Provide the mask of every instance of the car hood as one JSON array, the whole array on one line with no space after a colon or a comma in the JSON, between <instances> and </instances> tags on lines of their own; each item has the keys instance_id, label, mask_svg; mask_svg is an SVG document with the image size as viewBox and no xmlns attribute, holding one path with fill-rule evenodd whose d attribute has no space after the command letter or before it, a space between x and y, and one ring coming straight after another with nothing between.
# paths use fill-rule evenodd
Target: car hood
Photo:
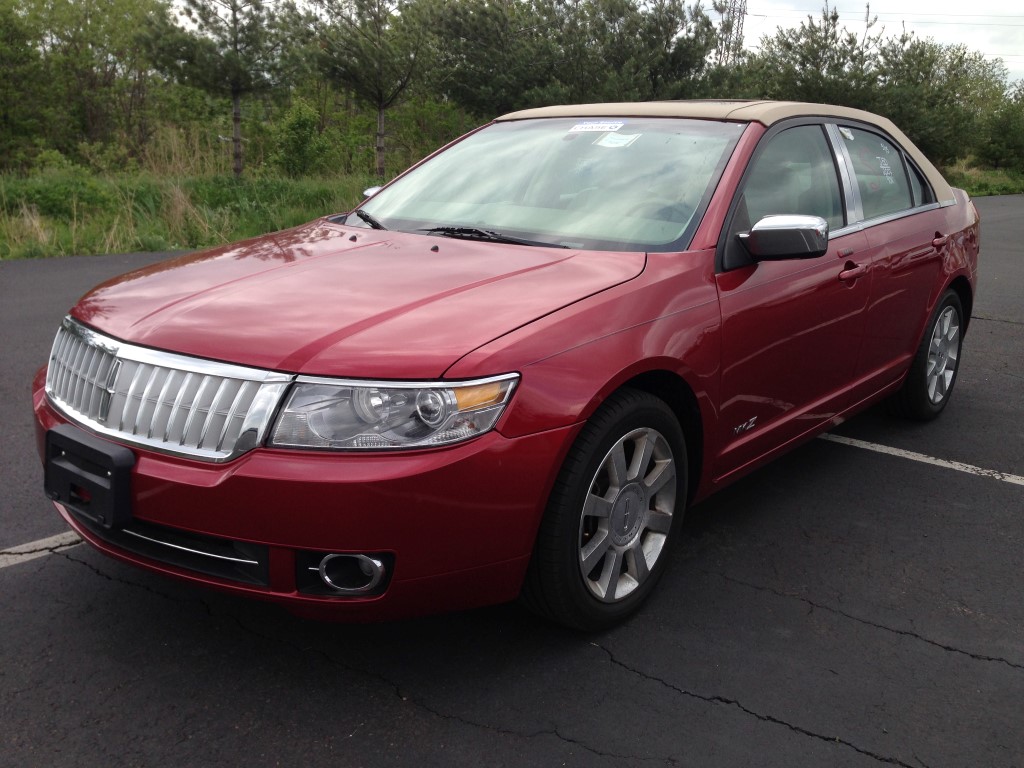
<instances>
[{"instance_id":1,"label":"car hood","mask_svg":"<svg viewBox=\"0 0 1024 768\"><path fill-rule=\"evenodd\" d=\"M541 316L634 277L644 269L644 253L583 252L552 248L497 244L350 228L321 220L296 229L167 261L106 282L85 296L71 312L76 318L121 340L165 350L276 370L326 376L436 378L466 353Z\"/></svg>"}]
</instances>

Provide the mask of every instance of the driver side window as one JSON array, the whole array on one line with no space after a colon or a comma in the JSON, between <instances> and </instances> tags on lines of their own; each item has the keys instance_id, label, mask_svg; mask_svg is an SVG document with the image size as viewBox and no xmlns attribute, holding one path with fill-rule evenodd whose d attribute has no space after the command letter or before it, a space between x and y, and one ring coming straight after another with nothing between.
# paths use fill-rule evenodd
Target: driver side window
<instances>
[{"instance_id":1,"label":"driver side window","mask_svg":"<svg viewBox=\"0 0 1024 768\"><path fill-rule=\"evenodd\" d=\"M725 261L727 268L750 262L736 235L749 231L750 227L766 215L779 214L795 214L819 216L828 222L830 232L845 225L844 206L835 164L822 125L806 125L788 129L774 136L753 159L750 171L744 182L729 232Z\"/></svg>"}]
</instances>

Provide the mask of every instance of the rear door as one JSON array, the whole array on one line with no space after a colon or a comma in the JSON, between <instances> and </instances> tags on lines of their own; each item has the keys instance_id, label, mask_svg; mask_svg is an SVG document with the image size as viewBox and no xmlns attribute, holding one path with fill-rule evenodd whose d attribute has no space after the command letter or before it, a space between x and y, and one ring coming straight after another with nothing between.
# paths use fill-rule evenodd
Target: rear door
<instances>
[{"instance_id":1,"label":"rear door","mask_svg":"<svg viewBox=\"0 0 1024 768\"><path fill-rule=\"evenodd\" d=\"M927 317L931 291L938 280L944 256L949 247L944 214L924 176L898 146L887 137L866 127L840 123L834 134L838 139L841 152L847 156L852 173L853 211L867 238L872 290L872 297L864 319L865 341L861 357L861 377L852 396L857 400L870 396L902 378L916 349Z\"/></svg>"}]
</instances>

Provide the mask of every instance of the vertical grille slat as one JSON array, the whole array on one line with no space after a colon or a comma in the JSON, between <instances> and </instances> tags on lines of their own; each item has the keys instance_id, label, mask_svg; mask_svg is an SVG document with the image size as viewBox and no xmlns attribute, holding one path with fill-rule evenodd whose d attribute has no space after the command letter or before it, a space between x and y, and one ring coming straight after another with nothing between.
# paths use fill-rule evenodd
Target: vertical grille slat
<instances>
[{"instance_id":1,"label":"vertical grille slat","mask_svg":"<svg viewBox=\"0 0 1024 768\"><path fill-rule=\"evenodd\" d=\"M164 384L159 393L155 404L147 433L147 438L152 438L157 427L160 423L159 418L161 409L166 405L168 406L168 413L170 413L170 406L167 402L168 395L171 390L172 383L178 372L174 370L168 370ZM167 421L163 422L163 431L160 436L165 438L167 431Z\"/></svg>"},{"instance_id":2,"label":"vertical grille slat","mask_svg":"<svg viewBox=\"0 0 1024 768\"><path fill-rule=\"evenodd\" d=\"M144 368L143 364L137 364L129 386L124 396L124 401L119 416L119 431L124 431L124 425L131 411L134 395Z\"/></svg>"},{"instance_id":3,"label":"vertical grille slat","mask_svg":"<svg viewBox=\"0 0 1024 768\"><path fill-rule=\"evenodd\" d=\"M231 428L233 420L237 418L243 403L250 389L254 386L252 382L242 382L226 416L215 447L216 450L221 450L223 446ZM246 409L251 402L251 398L245 405Z\"/></svg>"},{"instance_id":4,"label":"vertical grille slat","mask_svg":"<svg viewBox=\"0 0 1024 768\"><path fill-rule=\"evenodd\" d=\"M180 440L179 445L184 446L188 440L189 445L193 444L189 439L189 433L197 415L201 408L202 399L210 383L210 376L204 376L193 400L187 416Z\"/></svg>"},{"instance_id":5,"label":"vertical grille slat","mask_svg":"<svg viewBox=\"0 0 1024 768\"><path fill-rule=\"evenodd\" d=\"M74 398L74 407L78 410L83 410L83 403L88 397L91 392L96 368L101 352L97 347L89 347L88 351L83 360L82 373Z\"/></svg>"},{"instance_id":6,"label":"vertical grille slat","mask_svg":"<svg viewBox=\"0 0 1024 768\"><path fill-rule=\"evenodd\" d=\"M151 371L141 397L140 403L137 411L132 430L132 434L138 434L140 425L143 423L143 417L146 411L154 384L158 379L162 370L158 367L154 366Z\"/></svg>"},{"instance_id":7,"label":"vertical grille slat","mask_svg":"<svg viewBox=\"0 0 1024 768\"><path fill-rule=\"evenodd\" d=\"M226 378L221 380L220 384L211 402L209 410L201 428L197 445L198 448L203 448L209 429L216 419L218 410L221 406L221 402L225 392L230 390L234 383L231 379Z\"/></svg>"},{"instance_id":8,"label":"vertical grille slat","mask_svg":"<svg viewBox=\"0 0 1024 768\"><path fill-rule=\"evenodd\" d=\"M254 446L248 439L244 448L238 446L239 436L257 396L280 398L293 377L268 371L218 363L128 345L101 335L66 317L55 338L49 359L45 390L51 402L73 420L110 437L168 452L211 461L224 461ZM273 411L263 406L257 411L263 417L256 434L264 435Z\"/></svg>"}]
</instances>

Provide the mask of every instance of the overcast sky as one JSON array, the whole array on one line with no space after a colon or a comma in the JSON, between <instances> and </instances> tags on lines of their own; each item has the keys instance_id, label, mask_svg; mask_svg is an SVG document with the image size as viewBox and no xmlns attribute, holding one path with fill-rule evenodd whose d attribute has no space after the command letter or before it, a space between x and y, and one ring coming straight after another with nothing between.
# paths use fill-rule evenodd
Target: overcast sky
<instances>
[{"instance_id":1,"label":"overcast sky","mask_svg":"<svg viewBox=\"0 0 1024 768\"><path fill-rule=\"evenodd\" d=\"M1024 78L1024 3L1007 0L880 0L870 4L871 15L878 17L875 32L884 27L884 36L898 36L904 27L921 38L931 38L942 44L963 44L989 58L1000 58L1009 71L1009 82ZM820 19L823 3L812 0L747 0L747 16L744 23L744 40L746 49L757 50L762 36L773 34L777 27L796 27L810 15ZM852 32L864 31L865 3L843 0L830 6L839 11L840 24Z\"/></svg>"}]
</instances>

